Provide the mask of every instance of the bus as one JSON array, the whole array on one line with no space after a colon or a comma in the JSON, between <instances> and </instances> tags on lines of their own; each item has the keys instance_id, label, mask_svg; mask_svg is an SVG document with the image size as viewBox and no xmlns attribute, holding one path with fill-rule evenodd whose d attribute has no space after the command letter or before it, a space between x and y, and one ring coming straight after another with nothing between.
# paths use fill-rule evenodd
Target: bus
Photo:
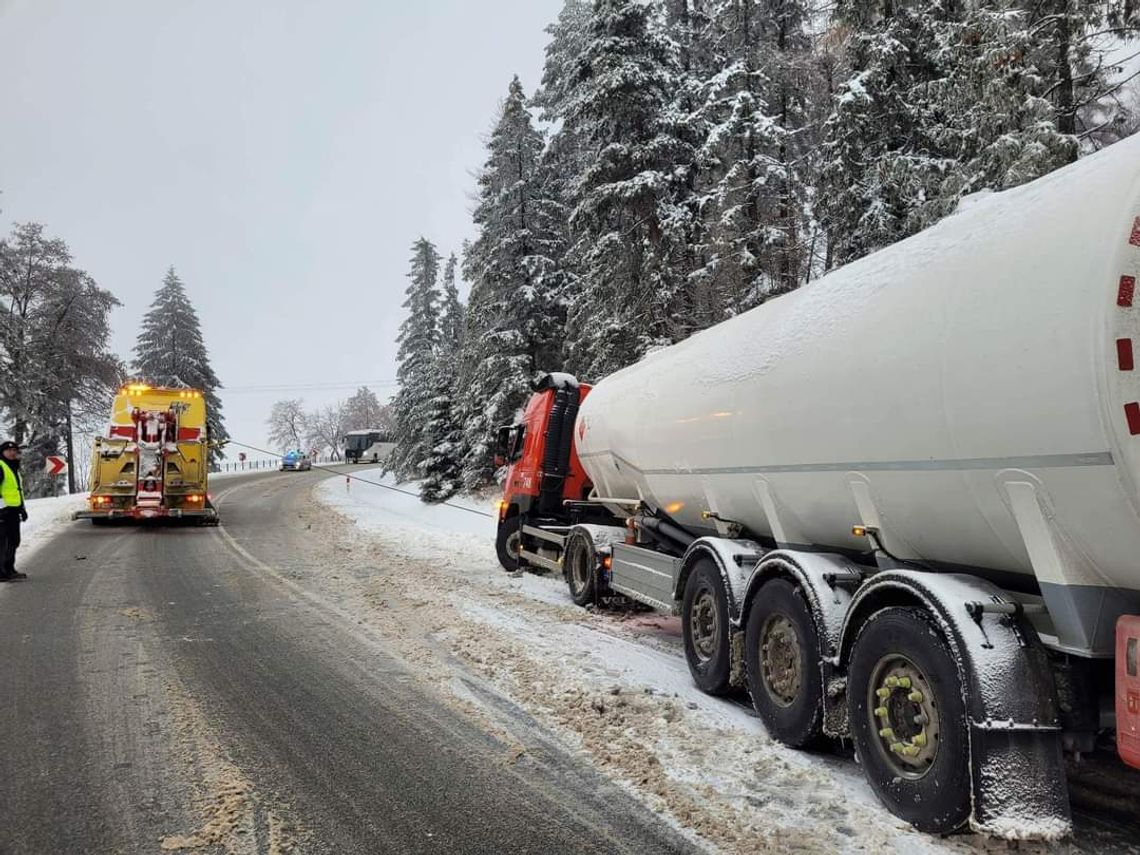
<instances>
[{"instance_id":1,"label":"bus","mask_svg":"<svg viewBox=\"0 0 1140 855\"><path fill-rule=\"evenodd\" d=\"M344 455L346 463L379 463L385 460L394 446L388 431L380 429L366 429L347 432L344 438Z\"/></svg>"}]
</instances>

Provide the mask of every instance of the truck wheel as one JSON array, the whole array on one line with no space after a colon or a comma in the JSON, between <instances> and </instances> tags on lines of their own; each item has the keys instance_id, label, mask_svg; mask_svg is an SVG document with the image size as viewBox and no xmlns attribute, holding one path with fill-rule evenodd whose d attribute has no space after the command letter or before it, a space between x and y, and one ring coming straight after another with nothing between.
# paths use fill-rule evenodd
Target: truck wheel
<instances>
[{"instance_id":1,"label":"truck wheel","mask_svg":"<svg viewBox=\"0 0 1140 855\"><path fill-rule=\"evenodd\" d=\"M966 824L970 815L971 783L965 704L957 666L938 627L926 613L916 608L888 608L877 613L861 628L852 648L847 690L850 727L857 756L874 790L890 811L925 833L943 834L954 832Z\"/></svg>"},{"instance_id":2,"label":"truck wheel","mask_svg":"<svg viewBox=\"0 0 1140 855\"><path fill-rule=\"evenodd\" d=\"M823 696L818 635L810 612L802 596L793 584L783 579L774 579L765 583L758 592L747 621L744 654L748 685L754 706L772 737L789 746L806 747L820 740L822 732L822 704Z\"/></svg>"},{"instance_id":3,"label":"truck wheel","mask_svg":"<svg viewBox=\"0 0 1140 855\"><path fill-rule=\"evenodd\" d=\"M597 597L598 579L597 557L592 540L582 533L578 532L570 536L564 552L563 570L573 602L581 607L595 602Z\"/></svg>"},{"instance_id":4,"label":"truck wheel","mask_svg":"<svg viewBox=\"0 0 1140 855\"><path fill-rule=\"evenodd\" d=\"M521 543L521 515L515 515L499 523L496 540L496 550L499 561L504 570L512 572L526 566L526 562L518 556Z\"/></svg>"},{"instance_id":5,"label":"truck wheel","mask_svg":"<svg viewBox=\"0 0 1140 855\"><path fill-rule=\"evenodd\" d=\"M719 570L711 558L701 558L696 563L687 581L683 597L681 614L685 653L691 675L699 688L710 695L721 695L728 692L731 672L727 594Z\"/></svg>"}]
</instances>

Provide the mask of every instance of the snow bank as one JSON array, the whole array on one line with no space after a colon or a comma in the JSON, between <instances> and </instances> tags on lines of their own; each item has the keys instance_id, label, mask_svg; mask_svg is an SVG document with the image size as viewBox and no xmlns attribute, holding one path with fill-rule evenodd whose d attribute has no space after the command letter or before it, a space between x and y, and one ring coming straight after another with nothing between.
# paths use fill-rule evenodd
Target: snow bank
<instances>
[{"instance_id":1,"label":"snow bank","mask_svg":"<svg viewBox=\"0 0 1140 855\"><path fill-rule=\"evenodd\" d=\"M17 554L17 566L27 560L41 546L57 534L65 527L74 524L71 518L72 512L85 508L87 493L83 493L50 498L32 499L27 501L28 519L22 526L21 533L22 544Z\"/></svg>"},{"instance_id":2,"label":"snow bank","mask_svg":"<svg viewBox=\"0 0 1140 855\"><path fill-rule=\"evenodd\" d=\"M366 470L360 474L352 471L343 478L333 477L319 487L320 497L323 502L355 520L364 530L391 533L394 527L409 534L420 535L424 532L470 537L484 547L493 543L496 528L493 503L480 501L471 497L458 497L445 505L428 505L419 500L419 482L398 484L391 474L380 476L378 470Z\"/></svg>"}]
</instances>

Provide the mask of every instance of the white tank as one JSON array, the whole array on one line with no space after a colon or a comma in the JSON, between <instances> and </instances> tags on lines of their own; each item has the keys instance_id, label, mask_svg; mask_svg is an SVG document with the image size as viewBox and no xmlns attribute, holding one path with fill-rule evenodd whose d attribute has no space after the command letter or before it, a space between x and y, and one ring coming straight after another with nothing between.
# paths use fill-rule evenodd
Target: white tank
<instances>
[{"instance_id":1,"label":"white tank","mask_svg":"<svg viewBox=\"0 0 1140 855\"><path fill-rule=\"evenodd\" d=\"M599 382L581 408L576 431L579 453L599 495L643 498L692 530L710 528L700 513L709 510L781 545L867 549L850 531L854 524L877 525L891 554L940 566L1036 575L1043 586L1071 586L1095 594L1111 589L1127 598L1140 589L1140 378L1140 293L1132 295L1140 270L1140 134L1022 188L972 197L937 226L647 358ZM1102 629L1085 627L1070 646L1087 649Z\"/></svg>"}]
</instances>

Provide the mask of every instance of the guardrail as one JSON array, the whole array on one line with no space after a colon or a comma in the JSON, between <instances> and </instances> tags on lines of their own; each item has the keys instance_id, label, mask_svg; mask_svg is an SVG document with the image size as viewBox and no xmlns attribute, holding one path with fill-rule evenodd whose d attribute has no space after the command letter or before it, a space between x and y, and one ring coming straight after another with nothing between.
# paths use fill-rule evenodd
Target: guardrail
<instances>
[{"instance_id":1,"label":"guardrail","mask_svg":"<svg viewBox=\"0 0 1140 855\"><path fill-rule=\"evenodd\" d=\"M252 460L221 462L212 470L214 473L225 472L250 471L276 469L280 468L282 457L275 457ZM315 465L337 464L345 462L340 457L310 457L311 462Z\"/></svg>"}]
</instances>

